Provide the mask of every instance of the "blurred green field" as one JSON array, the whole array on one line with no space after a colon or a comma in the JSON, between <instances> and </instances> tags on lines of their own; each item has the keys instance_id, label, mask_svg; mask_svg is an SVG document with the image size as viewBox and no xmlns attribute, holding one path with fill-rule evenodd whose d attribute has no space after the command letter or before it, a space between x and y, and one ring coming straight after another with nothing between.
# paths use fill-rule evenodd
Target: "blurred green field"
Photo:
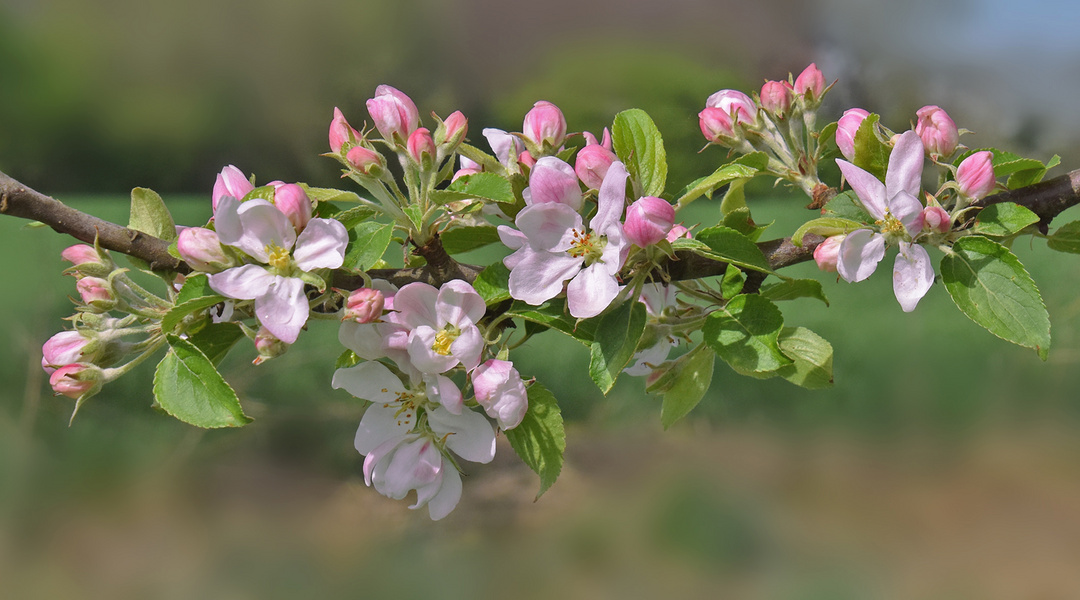
<instances>
[{"instance_id":1,"label":"blurred green field","mask_svg":"<svg viewBox=\"0 0 1080 600\"><path fill-rule=\"evenodd\" d=\"M546 496L533 503L537 481L502 442L494 465L469 469L462 504L439 524L362 486L361 459L350 444L362 407L328 383L339 351L334 323L317 323L287 355L254 369L252 349L239 346L223 368L255 423L237 431L199 431L151 410L151 365L145 365L90 400L69 429L70 399L52 397L40 365L40 344L64 325L74 281L60 276L59 252L71 240L12 218L0 220L4 279L0 405L0 575L7 597L102 597L117 598L472 597L511 592L524 597L732 597L793 599L1069 597L1061 590L1080 589L1076 571L1080 535L1080 259L1049 252L1041 242L1014 248L1042 289L1054 328L1049 361L993 337L958 312L941 286L935 286L914 313L902 314L891 293L888 258L879 273L860 285L826 282L831 308L807 299L783 306L787 322L814 329L835 345L835 388L811 393L781 381L747 380L718 364L711 392L686 421L661 434L658 401L640 392L640 380L626 378L605 398L588 379L585 348L552 332L513 357L523 375L536 376L556 394L570 423L565 475ZM754 218L778 223L765 237L783 236L804 213L796 199L764 202ZM123 198L60 198L94 215L123 222L128 208ZM204 198L167 198L179 223L195 224L210 216ZM716 207L700 200L686 219L705 221ZM827 280L811 264L789 273ZM1078 218L1074 208L1059 223Z\"/></svg>"}]
</instances>

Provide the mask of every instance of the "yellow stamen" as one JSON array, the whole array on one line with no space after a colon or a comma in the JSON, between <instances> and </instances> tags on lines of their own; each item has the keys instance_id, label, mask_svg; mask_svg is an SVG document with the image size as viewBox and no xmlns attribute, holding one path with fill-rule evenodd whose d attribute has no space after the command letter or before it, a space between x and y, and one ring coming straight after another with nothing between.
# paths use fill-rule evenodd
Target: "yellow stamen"
<instances>
[{"instance_id":1,"label":"yellow stamen","mask_svg":"<svg viewBox=\"0 0 1080 600\"><path fill-rule=\"evenodd\" d=\"M277 271L283 272L287 270L291 263L291 257L288 250L274 244L268 244L265 249L268 256L267 264Z\"/></svg>"}]
</instances>

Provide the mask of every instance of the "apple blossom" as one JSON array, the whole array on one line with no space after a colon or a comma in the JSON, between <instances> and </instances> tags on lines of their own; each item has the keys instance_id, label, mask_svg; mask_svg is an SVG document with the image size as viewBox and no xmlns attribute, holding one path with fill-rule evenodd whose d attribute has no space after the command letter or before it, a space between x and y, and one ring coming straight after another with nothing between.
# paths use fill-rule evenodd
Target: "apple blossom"
<instances>
[{"instance_id":1,"label":"apple blossom","mask_svg":"<svg viewBox=\"0 0 1080 600\"><path fill-rule=\"evenodd\" d=\"M610 165L618 159L612 149L612 143L609 130L605 128L603 132L603 140L601 144L589 131L583 134L587 142L585 146L579 150L575 157L574 171L582 182L590 189L599 189Z\"/></svg>"},{"instance_id":2,"label":"apple blossom","mask_svg":"<svg viewBox=\"0 0 1080 600\"><path fill-rule=\"evenodd\" d=\"M944 110L934 105L929 105L921 108L916 112L918 119L915 130L922 140L926 153L932 156L947 157L953 154L959 143L959 132L954 122Z\"/></svg>"},{"instance_id":3,"label":"apple blossom","mask_svg":"<svg viewBox=\"0 0 1080 600\"><path fill-rule=\"evenodd\" d=\"M195 270L210 273L218 272L235 265L234 259L228 256L221 244L218 235L215 231L200 227L190 227L182 230L179 234L177 241L177 251L185 262Z\"/></svg>"},{"instance_id":4,"label":"apple blossom","mask_svg":"<svg viewBox=\"0 0 1080 600\"><path fill-rule=\"evenodd\" d=\"M275 188L273 202L274 206L285 215L298 233L302 232L311 218L313 207L311 201L302 187L297 184L288 184L279 182L271 184Z\"/></svg>"},{"instance_id":5,"label":"apple blossom","mask_svg":"<svg viewBox=\"0 0 1080 600\"><path fill-rule=\"evenodd\" d=\"M822 73L817 67L815 63L812 63L805 68L795 80L794 85L794 93L798 96L804 97L813 102L820 100L825 88L825 80Z\"/></svg>"},{"instance_id":6,"label":"apple blossom","mask_svg":"<svg viewBox=\"0 0 1080 600\"><path fill-rule=\"evenodd\" d=\"M838 121L835 137L835 141L843 156L850 161L855 159L855 137L858 130L861 126L863 122L869 115L868 111L860 108L851 108L846 110Z\"/></svg>"},{"instance_id":7,"label":"apple blossom","mask_svg":"<svg viewBox=\"0 0 1080 600\"><path fill-rule=\"evenodd\" d=\"M64 260L68 261L77 266L89 263L103 263L102 259L97 250L92 246L85 244L76 244L66 248L61 252L61 256Z\"/></svg>"},{"instance_id":8,"label":"apple blossom","mask_svg":"<svg viewBox=\"0 0 1080 600\"><path fill-rule=\"evenodd\" d=\"M75 363L61 366L50 375L49 383L56 394L66 396L77 400L92 395L103 386L104 375L101 369L93 364L85 363Z\"/></svg>"},{"instance_id":9,"label":"apple blossom","mask_svg":"<svg viewBox=\"0 0 1080 600\"><path fill-rule=\"evenodd\" d=\"M567 122L561 110L553 103L541 100L535 103L525 116L523 127L523 135L538 148L557 149L562 145L567 129Z\"/></svg>"},{"instance_id":10,"label":"apple blossom","mask_svg":"<svg viewBox=\"0 0 1080 600\"><path fill-rule=\"evenodd\" d=\"M328 135L329 143L332 152L337 153L341 152L343 146L347 143L354 143L362 138L361 134L351 127L338 107L334 107L334 116L331 122Z\"/></svg>"},{"instance_id":11,"label":"apple blossom","mask_svg":"<svg viewBox=\"0 0 1080 600\"><path fill-rule=\"evenodd\" d=\"M791 106L793 91L791 84L785 81L767 81L763 86L760 92L761 107L779 117L787 113Z\"/></svg>"},{"instance_id":12,"label":"apple blossom","mask_svg":"<svg viewBox=\"0 0 1080 600\"><path fill-rule=\"evenodd\" d=\"M62 331L49 338L42 347L42 356L41 365L46 372L51 374L59 367L78 362L92 362L92 359L83 361L83 354L91 340L77 331Z\"/></svg>"},{"instance_id":13,"label":"apple blossom","mask_svg":"<svg viewBox=\"0 0 1080 600\"><path fill-rule=\"evenodd\" d=\"M385 167L385 161L382 155L361 145L355 145L346 152L346 161L361 174L373 177L379 177Z\"/></svg>"},{"instance_id":14,"label":"apple blossom","mask_svg":"<svg viewBox=\"0 0 1080 600\"><path fill-rule=\"evenodd\" d=\"M411 364L422 373L442 373L460 364L470 371L479 364L484 345L483 337L476 325L486 312L486 304L471 285L461 280L452 280L437 289L425 283L415 282L403 286L394 297L394 308L397 312L394 322L408 329L407 351Z\"/></svg>"},{"instance_id":15,"label":"apple blossom","mask_svg":"<svg viewBox=\"0 0 1080 600\"><path fill-rule=\"evenodd\" d=\"M757 123L757 107L753 100L743 92L726 88L710 95L706 102L706 108L719 108L725 114L731 117L732 125L743 123L753 125Z\"/></svg>"},{"instance_id":16,"label":"apple blossom","mask_svg":"<svg viewBox=\"0 0 1080 600\"><path fill-rule=\"evenodd\" d=\"M393 142L397 137L402 144L419 125L419 113L415 104L406 94L388 85L379 85L376 89L376 96L366 101L367 108L376 128L387 142Z\"/></svg>"},{"instance_id":17,"label":"apple blossom","mask_svg":"<svg viewBox=\"0 0 1080 600\"><path fill-rule=\"evenodd\" d=\"M228 165L217 175L213 189L212 196L212 206L215 212L222 197L229 196L239 200L243 200L245 196L253 190L254 186L248 178L236 167L232 165Z\"/></svg>"},{"instance_id":18,"label":"apple blossom","mask_svg":"<svg viewBox=\"0 0 1080 600\"><path fill-rule=\"evenodd\" d=\"M835 235L827 238L815 248L813 255L816 263L819 269L826 272L836 272L838 263L840 246L846 236L844 235Z\"/></svg>"},{"instance_id":19,"label":"apple blossom","mask_svg":"<svg viewBox=\"0 0 1080 600\"><path fill-rule=\"evenodd\" d=\"M407 148L409 155L416 164L420 165L424 165L426 159L429 165L435 158L437 151L435 143L428 129L423 127L419 127L410 134L407 141Z\"/></svg>"},{"instance_id":20,"label":"apple blossom","mask_svg":"<svg viewBox=\"0 0 1080 600\"><path fill-rule=\"evenodd\" d=\"M526 206L530 206L548 203L557 203L566 205L578 212L582 207L584 200L575 170L567 163L556 157L541 157L530 172L529 185L522 193Z\"/></svg>"},{"instance_id":21,"label":"apple blossom","mask_svg":"<svg viewBox=\"0 0 1080 600\"><path fill-rule=\"evenodd\" d=\"M370 288L360 288L350 293L346 301L343 320L351 320L361 324L371 323L379 318L383 312L385 299L383 295L379 290Z\"/></svg>"},{"instance_id":22,"label":"apple blossom","mask_svg":"<svg viewBox=\"0 0 1080 600\"><path fill-rule=\"evenodd\" d=\"M964 159L957 168L956 175L956 180L959 186L960 193L972 200L981 199L993 191L996 183L992 159L994 154L989 151L979 151Z\"/></svg>"},{"instance_id":23,"label":"apple blossom","mask_svg":"<svg viewBox=\"0 0 1080 600\"><path fill-rule=\"evenodd\" d=\"M509 361L491 359L478 366L470 375L476 399L490 417L495 418L502 430L507 431L520 424L528 408L528 398L527 391L518 372Z\"/></svg>"},{"instance_id":24,"label":"apple blossom","mask_svg":"<svg viewBox=\"0 0 1080 600\"><path fill-rule=\"evenodd\" d=\"M625 221L623 227L627 240L641 248L654 244L664 239L671 230L674 224L675 211L673 206L665 200L651 196L639 198L627 208Z\"/></svg>"}]
</instances>

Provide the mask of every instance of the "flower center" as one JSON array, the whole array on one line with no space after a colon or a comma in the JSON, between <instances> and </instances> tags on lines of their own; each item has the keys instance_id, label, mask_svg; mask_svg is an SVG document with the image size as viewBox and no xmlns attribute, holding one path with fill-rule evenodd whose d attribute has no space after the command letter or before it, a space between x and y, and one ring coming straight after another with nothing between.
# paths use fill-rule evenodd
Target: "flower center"
<instances>
[{"instance_id":1,"label":"flower center","mask_svg":"<svg viewBox=\"0 0 1080 600\"><path fill-rule=\"evenodd\" d=\"M265 249L268 257L267 261L268 265L280 274L286 274L290 269L292 260L288 249L283 248L272 243L267 245Z\"/></svg>"},{"instance_id":2,"label":"flower center","mask_svg":"<svg viewBox=\"0 0 1080 600\"><path fill-rule=\"evenodd\" d=\"M418 397L414 392L406 391L396 393L399 407L395 414L398 426L405 425L414 425L417 412L417 404L424 399ZM389 407L393 402L384 404L384 407Z\"/></svg>"},{"instance_id":3,"label":"flower center","mask_svg":"<svg viewBox=\"0 0 1080 600\"><path fill-rule=\"evenodd\" d=\"M603 250L607 242L606 238L593 233L581 231L573 228L571 246L567 251L570 256L576 258L584 258L587 266L600 261L602 256Z\"/></svg>"},{"instance_id":4,"label":"flower center","mask_svg":"<svg viewBox=\"0 0 1080 600\"><path fill-rule=\"evenodd\" d=\"M901 241L911 241L906 228L902 222L894 216L887 208L883 219L876 222L879 226L882 234L888 243L892 244Z\"/></svg>"},{"instance_id":5,"label":"flower center","mask_svg":"<svg viewBox=\"0 0 1080 600\"><path fill-rule=\"evenodd\" d=\"M432 351L444 356L451 354L451 347L453 343L461 335L461 330L455 326L448 324L438 332L432 345Z\"/></svg>"}]
</instances>

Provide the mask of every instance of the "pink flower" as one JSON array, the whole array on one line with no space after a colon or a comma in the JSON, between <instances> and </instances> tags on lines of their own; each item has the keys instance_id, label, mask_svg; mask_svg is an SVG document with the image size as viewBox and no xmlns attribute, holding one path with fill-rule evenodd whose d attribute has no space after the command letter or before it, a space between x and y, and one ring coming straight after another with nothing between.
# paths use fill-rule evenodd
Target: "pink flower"
<instances>
[{"instance_id":1,"label":"pink flower","mask_svg":"<svg viewBox=\"0 0 1080 600\"><path fill-rule=\"evenodd\" d=\"M912 311L933 283L934 274L928 253L921 245L910 243L922 230L923 222L922 213L923 207L919 200L924 152L921 140L917 133L909 131L899 136L890 157L884 185L872 174L844 160L837 159L837 164L867 212L880 223L880 232L870 229L858 229L848 234L840 244L837 270L841 277L850 282L862 281L872 274L883 257L887 244L896 243L900 250L894 264L893 278L895 295L905 313Z\"/></svg>"},{"instance_id":2,"label":"pink flower","mask_svg":"<svg viewBox=\"0 0 1080 600\"><path fill-rule=\"evenodd\" d=\"M524 145L521 140L510 134L502 130L494 128L485 128L482 132L500 163L508 168L517 163L519 155L524 151Z\"/></svg>"},{"instance_id":3,"label":"pink flower","mask_svg":"<svg viewBox=\"0 0 1080 600\"><path fill-rule=\"evenodd\" d=\"M929 105L921 108L916 112L918 119L915 130L922 140L926 152L932 156L947 157L953 154L959 143L959 133L956 125L946 112L937 106Z\"/></svg>"},{"instance_id":4,"label":"pink flower","mask_svg":"<svg viewBox=\"0 0 1080 600\"><path fill-rule=\"evenodd\" d=\"M80 265L88 263L95 264L93 263L101 264L102 260L96 249L92 246L85 244L77 244L68 247L61 252L61 257L75 265Z\"/></svg>"},{"instance_id":5,"label":"pink flower","mask_svg":"<svg viewBox=\"0 0 1080 600\"><path fill-rule=\"evenodd\" d=\"M267 360L274 358L283 354L288 350L289 345L279 339L263 326L259 328L254 340L254 344L258 355L253 361L253 365L258 365Z\"/></svg>"},{"instance_id":6,"label":"pink flower","mask_svg":"<svg viewBox=\"0 0 1080 600\"><path fill-rule=\"evenodd\" d=\"M996 183L992 160L994 154L989 151L979 151L964 159L957 168L956 179L959 186L960 193L971 199L981 199L993 191Z\"/></svg>"},{"instance_id":7,"label":"pink flower","mask_svg":"<svg viewBox=\"0 0 1080 600\"><path fill-rule=\"evenodd\" d=\"M760 93L761 105L764 109L777 116L781 116L787 113L791 106L793 91L791 84L785 81L767 81L763 86Z\"/></svg>"},{"instance_id":8,"label":"pink flower","mask_svg":"<svg viewBox=\"0 0 1080 600\"><path fill-rule=\"evenodd\" d=\"M229 196L242 201L246 195L254 189L254 185L236 166L230 165L224 168L217 176L213 190L212 197L212 206L215 213L222 197Z\"/></svg>"},{"instance_id":9,"label":"pink flower","mask_svg":"<svg viewBox=\"0 0 1080 600\"><path fill-rule=\"evenodd\" d=\"M367 100L366 105L369 113L377 129L386 141L393 142L396 136L401 142L407 140L409 136L419 125L419 114L416 106L409 96L398 90L388 85L378 85L374 98Z\"/></svg>"},{"instance_id":10,"label":"pink flower","mask_svg":"<svg viewBox=\"0 0 1080 600\"><path fill-rule=\"evenodd\" d=\"M627 208L625 222L623 228L627 239L632 243L642 248L664 240L674 224L675 211L673 206L668 202L662 199L650 196L639 198Z\"/></svg>"},{"instance_id":11,"label":"pink flower","mask_svg":"<svg viewBox=\"0 0 1080 600\"><path fill-rule=\"evenodd\" d=\"M515 252L504 259L504 264L511 269L509 288L511 296L532 305L539 305L561 293L565 281L570 281L567 291L569 312L576 318L587 318L600 314L618 294L619 284L617 275L626 258L629 248L620 220L625 203L625 186L628 175L622 162L615 162L611 166L599 191L597 211L586 230L581 217L571 206L557 202L534 204L520 211L515 220L518 231L502 225L498 229L501 240Z\"/></svg>"},{"instance_id":12,"label":"pink flower","mask_svg":"<svg viewBox=\"0 0 1080 600\"><path fill-rule=\"evenodd\" d=\"M346 161L361 174L373 177L378 177L385 166L382 155L361 145L355 145L346 154Z\"/></svg>"},{"instance_id":13,"label":"pink flower","mask_svg":"<svg viewBox=\"0 0 1080 600\"><path fill-rule=\"evenodd\" d=\"M467 133L468 127L468 119L459 111L455 111L444 121L437 130L435 136L435 141L440 150L442 156L456 148L464 139Z\"/></svg>"},{"instance_id":14,"label":"pink flower","mask_svg":"<svg viewBox=\"0 0 1080 600\"><path fill-rule=\"evenodd\" d=\"M567 123L561 110L553 103L546 101L537 101L529 112L524 116L523 133L525 137L539 148L557 149L562 145L567 129Z\"/></svg>"},{"instance_id":15,"label":"pink flower","mask_svg":"<svg viewBox=\"0 0 1080 600\"><path fill-rule=\"evenodd\" d=\"M274 185L275 189L273 203L275 207L285 215L298 234L302 232L311 218L313 207L311 201L302 187L297 184L281 184Z\"/></svg>"},{"instance_id":16,"label":"pink flower","mask_svg":"<svg viewBox=\"0 0 1080 600\"><path fill-rule=\"evenodd\" d=\"M935 233L948 233L951 229L952 224L950 216L944 209L939 206L928 206L923 211L923 229Z\"/></svg>"},{"instance_id":17,"label":"pink flower","mask_svg":"<svg viewBox=\"0 0 1080 600\"><path fill-rule=\"evenodd\" d=\"M869 114L866 110L859 108L852 108L845 111L842 117L839 119L835 136L836 143L844 157L850 161L855 159L855 137L858 130Z\"/></svg>"},{"instance_id":18,"label":"pink flower","mask_svg":"<svg viewBox=\"0 0 1080 600\"><path fill-rule=\"evenodd\" d=\"M688 239L692 238L691 232L682 224L674 224L668 233L665 239L670 243L674 243L677 239L682 238Z\"/></svg>"},{"instance_id":19,"label":"pink flower","mask_svg":"<svg viewBox=\"0 0 1080 600\"><path fill-rule=\"evenodd\" d=\"M111 285L106 279L95 277L82 277L76 284L77 289L84 303L102 310L108 310L115 306L116 302L115 294Z\"/></svg>"},{"instance_id":20,"label":"pink flower","mask_svg":"<svg viewBox=\"0 0 1080 600\"><path fill-rule=\"evenodd\" d=\"M476 399L490 417L495 418L503 432L512 429L521 423L527 411L528 405L527 391L518 372L509 361L491 359L480 365L470 374Z\"/></svg>"},{"instance_id":21,"label":"pink flower","mask_svg":"<svg viewBox=\"0 0 1080 600\"><path fill-rule=\"evenodd\" d=\"M590 189L599 189L610 165L618 159L612 149L610 133L605 127L603 134L603 144L599 143L591 133L583 133L588 143L576 154L574 170L581 181Z\"/></svg>"},{"instance_id":22,"label":"pink flower","mask_svg":"<svg viewBox=\"0 0 1080 600\"><path fill-rule=\"evenodd\" d=\"M470 371L479 364L484 342L476 324L486 313L486 304L472 286L462 280L452 280L438 289L425 283L415 282L403 286L394 297L394 307L398 312L395 322L409 329L407 351L411 364L422 373L442 373L460 364Z\"/></svg>"},{"instance_id":23,"label":"pink flower","mask_svg":"<svg viewBox=\"0 0 1080 600\"><path fill-rule=\"evenodd\" d=\"M331 151L338 154L346 143L353 143L361 139L361 134L351 127L338 107L334 107L334 116L330 125L328 137Z\"/></svg>"},{"instance_id":24,"label":"pink flower","mask_svg":"<svg viewBox=\"0 0 1080 600\"><path fill-rule=\"evenodd\" d=\"M721 108L708 107L699 113L699 125L703 135L708 142L719 144L734 140L735 136L732 120L730 115Z\"/></svg>"},{"instance_id":25,"label":"pink flower","mask_svg":"<svg viewBox=\"0 0 1080 600\"><path fill-rule=\"evenodd\" d=\"M424 164L425 157L430 162L434 160L437 151L435 143L428 129L421 127L414 130L409 136L407 142L407 149L410 156L418 165Z\"/></svg>"},{"instance_id":26,"label":"pink flower","mask_svg":"<svg viewBox=\"0 0 1080 600\"><path fill-rule=\"evenodd\" d=\"M819 100L824 92L825 86L825 80L821 71L817 68L815 62L806 67L794 81L794 91L796 95L807 97L812 102Z\"/></svg>"}]
</instances>

